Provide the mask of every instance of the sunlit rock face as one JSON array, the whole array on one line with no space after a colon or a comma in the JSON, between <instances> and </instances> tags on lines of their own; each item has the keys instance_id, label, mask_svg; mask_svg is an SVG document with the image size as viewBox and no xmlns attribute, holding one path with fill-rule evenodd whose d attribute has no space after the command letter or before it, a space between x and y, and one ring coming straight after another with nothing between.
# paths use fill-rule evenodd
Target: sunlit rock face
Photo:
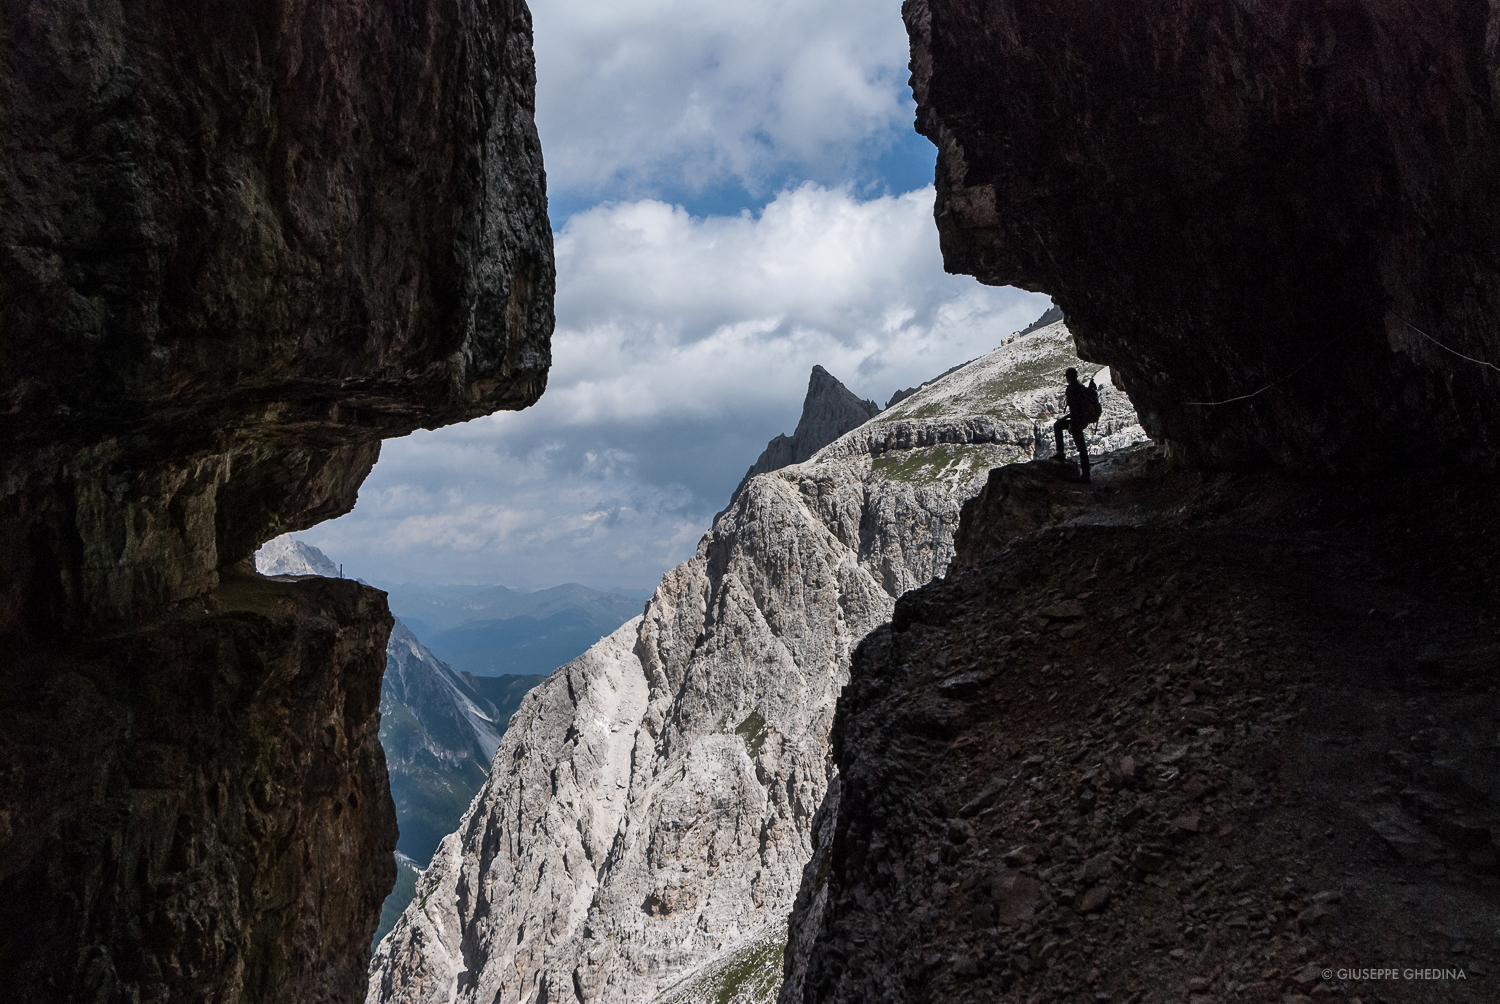
<instances>
[{"instance_id":1,"label":"sunlit rock face","mask_svg":"<svg viewBox=\"0 0 1500 1004\"><path fill-rule=\"evenodd\" d=\"M0 37L0 415L0 644L9 655L0 705L0 925L15 933L0 950L9 995L32 1000L335 1000L357 995L382 895L390 888L395 830L375 721L389 616L382 595L351 581L261 579L245 561L262 541L347 511L384 438L532 403L546 385L554 278L540 151L532 119L534 86L529 13L521 0L393 5L89 4L64 0L8 10Z\"/></svg>"},{"instance_id":2,"label":"sunlit rock face","mask_svg":"<svg viewBox=\"0 0 1500 1004\"><path fill-rule=\"evenodd\" d=\"M1499 265L1493 251L1500 220L1494 7L1481 3L1367 0L1342 3L1008 0L976 5L950 0L906 0L918 128L939 148L936 215L946 266L988 282L1044 290L1064 309L1083 357L1109 364L1152 435L1195 464L1213 468L1270 462L1308 470L1348 470L1395 462L1431 463L1492 457L1500 431Z\"/></svg>"},{"instance_id":3,"label":"sunlit rock face","mask_svg":"<svg viewBox=\"0 0 1500 1004\"><path fill-rule=\"evenodd\" d=\"M609 1004L774 1001L790 913L821 820L829 817L829 729L855 644L890 616L896 597L930 580L949 565L961 504L981 489L991 467L1036 454L1039 424L1058 414L1065 367L1081 365L1060 321L954 370L795 463L749 477L690 558L666 574L640 618L633 619L532 690L509 723L485 783L456 831L442 840L407 909L372 959L368 1004L579 1000ZM1126 399L1097 371L1105 414L1090 436L1096 450L1144 438ZM815 371L799 430L819 428L832 400L859 401L822 370Z\"/></svg>"},{"instance_id":4,"label":"sunlit rock face","mask_svg":"<svg viewBox=\"0 0 1500 1004\"><path fill-rule=\"evenodd\" d=\"M778 435L768 443L767 447L750 468L740 488L754 476L808 460L821 449L848 431L861 425L881 411L874 401L860 399L820 365L815 365L812 371L801 417L792 435Z\"/></svg>"}]
</instances>

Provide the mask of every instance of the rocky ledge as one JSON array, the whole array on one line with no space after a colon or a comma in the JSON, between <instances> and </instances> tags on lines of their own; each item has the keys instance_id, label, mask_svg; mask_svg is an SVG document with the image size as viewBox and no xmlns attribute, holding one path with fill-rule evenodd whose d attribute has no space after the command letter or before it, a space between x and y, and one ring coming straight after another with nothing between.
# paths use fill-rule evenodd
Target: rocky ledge
<instances>
[{"instance_id":1,"label":"rocky ledge","mask_svg":"<svg viewBox=\"0 0 1500 1004\"><path fill-rule=\"evenodd\" d=\"M832 750L843 784L836 820L822 831L799 898L782 1002L1309 1001L1329 991L1360 1000L1425 1001L1436 982L1394 980L1375 985L1350 972L1372 968L1442 970L1441 1000L1490 1001L1500 966L1492 925L1500 904L1496 609L1500 609L1500 552L1488 530L1494 485L1488 478L1411 476L1362 483L1312 484L1269 475L1206 476L1176 468L1145 449L1103 467L1091 490L1060 479L1050 463L1000 467L964 513L951 574L899 599L891 621L860 644L838 707Z\"/></svg>"}]
</instances>

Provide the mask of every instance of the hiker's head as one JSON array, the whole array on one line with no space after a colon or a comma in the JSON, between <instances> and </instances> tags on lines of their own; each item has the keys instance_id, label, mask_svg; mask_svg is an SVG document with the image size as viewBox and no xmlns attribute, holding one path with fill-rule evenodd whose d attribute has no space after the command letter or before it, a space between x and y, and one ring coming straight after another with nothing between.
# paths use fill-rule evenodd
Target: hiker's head
<instances>
[{"instance_id":1,"label":"hiker's head","mask_svg":"<svg viewBox=\"0 0 1500 1004\"><path fill-rule=\"evenodd\" d=\"M1077 381L1078 373L1076 368L1070 367L1065 371L1066 380L1071 383Z\"/></svg>"}]
</instances>

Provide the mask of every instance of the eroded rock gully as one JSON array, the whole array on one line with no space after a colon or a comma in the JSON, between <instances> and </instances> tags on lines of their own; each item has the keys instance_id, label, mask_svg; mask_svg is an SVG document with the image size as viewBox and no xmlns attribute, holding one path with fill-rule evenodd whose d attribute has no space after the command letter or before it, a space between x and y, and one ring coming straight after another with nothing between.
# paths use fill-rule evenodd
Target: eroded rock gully
<instances>
[{"instance_id":1,"label":"eroded rock gully","mask_svg":"<svg viewBox=\"0 0 1500 1004\"><path fill-rule=\"evenodd\" d=\"M1494 480L1472 474L1399 475L1372 482L1304 483L1273 475L1202 475L1171 466L1145 449L1103 467L1091 489L1063 480L1047 461L999 468L964 512L951 574L898 600L892 620L861 643L837 711L832 753L843 783L831 835L821 835L796 910L783 1001L1490 1001L1500 968L1496 834L1500 834L1500 712L1495 701L1500 557L1492 535ZM1338 976L1340 969L1463 970L1464 979L1362 981Z\"/></svg>"},{"instance_id":2,"label":"eroded rock gully","mask_svg":"<svg viewBox=\"0 0 1500 1004\"><path fill-rule=\"evenodd\" d=\"M555 277L536 129L529 12L520 0L392 5L116 5L61 1L8 8L0 41L0 344L4 485L0 498L0 645L7 653L0 716L0 963L9 996L24 1000L348 1000L358 996L396 834L374 722L389 616L380 594L353 583L258 580L245 562L260 542L347 511L384 438L531 403L546 385Z\"/></svg>"},{"instance_id":3,"label":"eroded rock gully","mask_svg":"<svg viewBox=\"0 0 1500 1004\"><path fill-rule=\"evenodd\" d=\"M995 0L906 0L918 129L938 146L936 218L948 270L1047 292L1065 312L1083 358L1109 364L1153 438L1199 465L1221 468L1268 461L1294 468L1325 470L1464 461L1493 465L1500 419L1492 403L1500 389L1500 268L1492 249L1500 221L1500 135L1495 114L1500 65L1495 5L1464 0L1321 0L1299 4L1258 0Z\"/></svg>"}]
</instances>

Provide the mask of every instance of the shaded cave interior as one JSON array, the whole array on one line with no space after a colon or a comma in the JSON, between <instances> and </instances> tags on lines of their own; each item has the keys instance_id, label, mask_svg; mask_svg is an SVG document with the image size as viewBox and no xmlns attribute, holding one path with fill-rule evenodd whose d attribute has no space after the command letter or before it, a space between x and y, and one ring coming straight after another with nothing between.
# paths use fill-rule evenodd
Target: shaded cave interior
<instances>
[{"instance_id":1,"label":"shaded cave interior","mask_svg":"<svg viewBox=\"0 0 1500 1004\"><path fill-rule=\"evenodd\" d=\"M5 940L0 966L40 996L333 1000L361 994L370 934L393 876L394 819L373 724L389 616L380 594L351 583L267 583L242 568L258 543L347 511L384 438L534 402L546 386L555 280L535 108L529 13L521 0L414 5L421 33L386 12L253 5L243 17L217 9L200 21L129 11L96 18L75 3L76 38L32 7L2 41L13 130L7 147L0 294L7 371L0 639L8 650L0 788L0 924L30 936ZM1500 428L1500 304L1497 14L1472 3L1239 4L954 2L906 0L919 130L938 146L936 221L948 270L1054 294L1085 358L1107 364L1179 470L1263 473L1373 492L1394 469L1493 485ZM1474 588L1493 593L1495 563L1483 553Z\"/></svg>"}]
</instances>

